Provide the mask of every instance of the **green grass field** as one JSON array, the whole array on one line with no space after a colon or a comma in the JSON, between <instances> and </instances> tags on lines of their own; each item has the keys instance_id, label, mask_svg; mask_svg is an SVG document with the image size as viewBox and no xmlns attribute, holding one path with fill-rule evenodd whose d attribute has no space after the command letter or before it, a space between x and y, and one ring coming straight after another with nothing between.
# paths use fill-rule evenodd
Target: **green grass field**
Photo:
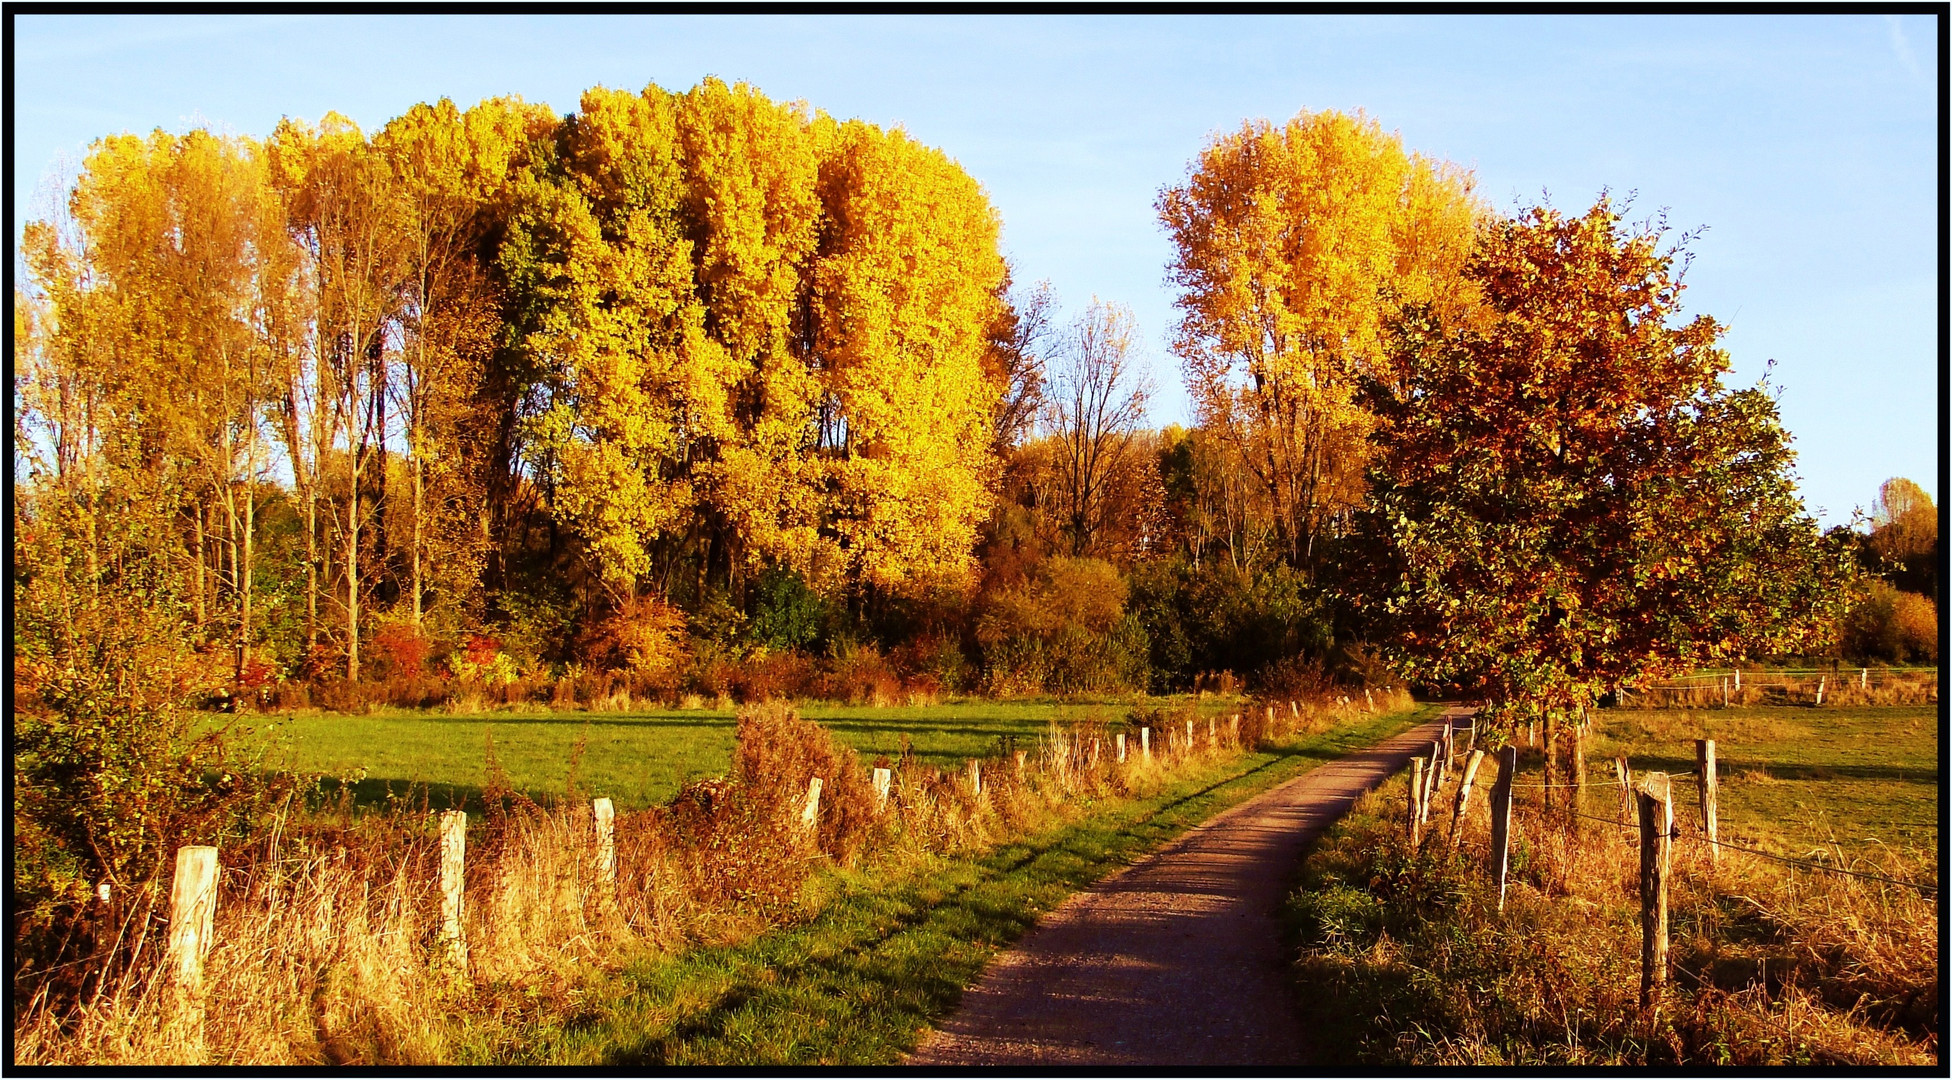
<instances>
[{"instance_id":1,"label":"green grass field","mask_svg":"<svg viewBox=\"0 0 1952 1080\"><path fill-rule=\"evenodd\" d=\"M775 1066L891 1064L914 1046L920 1029L948 1013L992 958L1065 898L1225 808L1315 766L1367 746L1434 713L1433 706L1374 716L1213 764L1144 798L1104 800L1074 820L1012 840L983 855L933 860L932 865L885 879L872 870L833 873L834 897L815 918L741 943L640 958L616 972L597 974L568 1015L538 1009L524 1022L472 1021L460 1037L459 1063L599 1067L692 1064Z\"/></svg>"},{"instance_id":2,"label":"green grass field","mask_svg":"<svg viewBox=\"0 0 1952 1080\"><path fill-rule=\"evenodd\" d=\"M579 740L583 743L576 784L584 794L611 796L621 808L641 808L667 801L687 780L724 774L732 758L736 720L733 711L658 709L623 713L537 710L453 716L433 711L383 710L367 715L316 713L241 718L232 730L235 745L261 757L263 768L335 777L353 785L360 804L381 804L389 798L426 797L431 805L476 807L487 776L487 745L513 787L541 801L564 793ZM1132 708L1127 704L969 701L916 707L877 707L813 704L802 711L868 760L899 755L905 735L920 761L946 767L996 750L1006 739L1028 748L1053 725L1092 720L1121 723ZM1231 707L1219 698L1200 703L1207 712ZM1154 699L1148 708L1186 703L1181 699Z\"/></svg>"},{"instance_id":3,"label":"green grass field","mask_svg":"<svg viewBox=\"0 0 1952 1080\"><path fill-rule=\"evenodd\" d=\"M1695 738L1716 739L1720 785L1718 819L1721 836L1783 854L1861 855L1880 862L1887 853L1908 862L1936 863L1939 746L1935 706L1779 707L1689 710L1612 710L1598 714L1588 752L1589 782L1612 783L1611 758L1625 753L1633 770L1693 771ZM1677 784L1676 816L1687 822L1697 816L1695 787ZM1589 793L1589 802L1605 803L1609 795Z\"/></svg>"}]
</instances>

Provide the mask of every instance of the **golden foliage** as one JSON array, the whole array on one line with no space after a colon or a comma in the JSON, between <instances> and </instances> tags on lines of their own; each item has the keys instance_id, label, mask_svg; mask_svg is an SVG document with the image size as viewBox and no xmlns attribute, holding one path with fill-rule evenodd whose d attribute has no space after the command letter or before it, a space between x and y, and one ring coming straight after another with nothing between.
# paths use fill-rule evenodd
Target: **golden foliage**
<instances>
[{"instance_id":1,"label":"golden foliage","mask_svg":"<svg viewBox=\"0 0 1952 1080\"><path fill-rule=\"evenodd\" d=\"M1385 318L1401 303L1462 307L1467 296L1459 276L1480 212L1465 170L1403 151L1400 139L1365 116L1301 112L1281 127L1258 121L1216 138L1201 152L1186 182L1163 190L1157 207L1177 249L1169 275L1180 290L1181 319L1174 344L1202 423L1233 440L1274 505L1277 532L1291 559L1299 558L1323 519L1359 502L1368 416L1353 399L1362 377L1389 378L1381 340Z\"/></svg>"}]
</instances>

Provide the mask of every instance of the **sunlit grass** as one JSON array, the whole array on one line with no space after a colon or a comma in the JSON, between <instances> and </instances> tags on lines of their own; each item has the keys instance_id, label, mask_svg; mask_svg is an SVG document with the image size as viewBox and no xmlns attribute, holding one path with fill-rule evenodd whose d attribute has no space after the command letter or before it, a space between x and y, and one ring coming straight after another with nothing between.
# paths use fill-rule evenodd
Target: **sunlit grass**
<instances>
[{"instance_id":1,"label":"sunlit grass","mask_svg":"<svg viewBox=\"0 0 1952 1080\"><path fill-rule=\"evenodd\" d=\"M834 874L825 881L835 894L816 918L739 944L640 959L613 973L598 974L579 996L584 1006L568 1015L546 1012L514 1026L475 1020L455 1039L463 1059L473 1063L585 1065L730 1064L742 1065L889 1064L914 1047L922 1030L948 1013L992 957L1068 896L1219 811L1307 770L1425 718L1434 710L1425 707L1366 719L1214 764L1143 798L1110 800L1083 815L972 857L944 858L891 874L885 866Z\"/></svg>"},{"instance_id":2,"label":"sunlit grass","mask_svg":"<svg viewBox=\"0 0 1952 1080\"><path fill-rule=\"evenodd\" d=\"M736 721L733 710L655 708L626 712L528 710L458 715L432 711L389 709L362 715L314 712L237 719L232 738L268 768L341 778L355 786L360 803L374 805L410 797L437 806L477 806L488 777L488 745L511 787L541 801L564 795L576 765L576 787L584 795L608 795L622 808L641 808L665 802L687 781L724 774L732 758ZM825 726L868 761L900 755L905 737L914 755L926 765L947 766L996 751L1005 739L1028 748L1055 723L1123 721L1133 706L1129 703L1001 702L974 700L922 706L886 707L808 704L801 713ZM1239 706L1211 697L1200 704L1209 712ZM1180 705L1186 699L1150 699L1148 705Z\"/></svg>"},{"instance_id":3,"label":"sunlit grass","mask_svg":"<svg viewBox=\"0 0 1952 1080\"><path fill-rule=\"evenodd\" d=\"M1783 707L1675 710L1617 710L1598 713L1589 749L1589 778L1610 784L1612 758L1625 753L1633 770L1693 771L1695 738L1713 738L1717 743L1720 835L1786 854L1841 848L1846 855L1861 852L1882 862L1886 854L1931 862L1938 843L1938 744L1935 706ZM1677 817L1690 821L1697 790L1690 784L1677 787ZM1606 805L1611 794L1588 795Z\"/></svg>"}]
</instances>

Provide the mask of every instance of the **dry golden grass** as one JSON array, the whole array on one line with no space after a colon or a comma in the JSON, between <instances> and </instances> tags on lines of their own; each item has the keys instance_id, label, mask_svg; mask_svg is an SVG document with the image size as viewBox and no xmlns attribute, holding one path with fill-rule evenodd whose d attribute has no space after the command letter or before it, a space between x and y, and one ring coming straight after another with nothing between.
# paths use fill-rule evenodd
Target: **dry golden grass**
<instances>
[{"instance_id":1,"label":"dry golden grass","mask_svg":"<svg viewBox=\"0 0 1952 1080\"><path fill-rule=\"evenodd\" d=\"M613 970L631 957L744 939L814 914L825 896L819 868L868 864L892 876L948 854L977 851L1080 814L1094 800L1144 795L1241 751L1259 737L1317 730L1370 711L1353 706L1296 708L1268 732L1244 719L1237 742L1224 719L1210 724L1193 710L1145 718L1155 729L1149 758L1132 732L1126 763L1117 762L1114 733L1100 722L1050 729L1035 748L980 760L980 792L965 772L894 761L895 781L887 805L877 806L869 769L821 728L782 706L754 706L743 713L732 775L689 785L668 805L616 816L614 883L603 882L589 804L545 808L504 793L490 795L495 811L469 831L463 919L469 954L465 970L452 965L441 946L436 815L425 810L356 816L348 805L273 823L256 843L223 851L214 947L207 957L199 1023L158 963L167 883L123 905L156 932L90 961L113 976L80 1002L40 998L16 1016L14 1061L19 1065L310 1064L427 1065L451 1060L449 1038L464 1019L477 1030L517 1030L525 1016L575 1017L593 971ZM800 826L808 777L824 778L816 829ZM1408 707L1407 696L1376 700L1377 709Z\"/></svg>"},{"instance_id":2,"label":"dry golden grass","mask_svg":"<svg viewBox=\"0 0 1952 1080\"><path fill-rule=\"evenodd\" d=\"M1420 851L1407 843L1405 788L1400 781L1366 798L1311 856L1293 908L1304 980L1333 992L1317 996L1321 1023L1346 1026L1346 1039L1330 1040L1366 1062L1404 1064L1938 1064L1940 1029L1936 897L1901 886L1804 870L1724 848L1716 861L1682 805L1671 874L1672 979L1657 1011L1639 1008L1640 944L1637 834L1621 826L1546 813L1538 788L1517 791L1511 879L1503 912L1482 867L1488 850L1488 807L1479 794L1463 820L1459 855L1446 850L1454 779ZM1897 853L1856 857L1855 869L1935 884L1937 867ZM1617 795L1609 783L1589 790L1582 811L1603 819L1619 815ZM1693 797L1690 788L1675 784L1677 802ZM1487 761L1479 792L1496 776Z\"/></svg>"}]
</instances>

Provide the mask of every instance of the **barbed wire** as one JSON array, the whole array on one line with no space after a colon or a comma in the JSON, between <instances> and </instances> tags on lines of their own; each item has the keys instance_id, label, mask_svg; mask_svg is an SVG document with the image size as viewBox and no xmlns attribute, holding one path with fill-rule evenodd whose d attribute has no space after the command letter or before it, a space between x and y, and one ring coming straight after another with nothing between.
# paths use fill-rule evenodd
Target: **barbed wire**
<instances>
[{"instance_id":1,"label":"barbed wire","mask_svg":"<svg viewBox=\"0 0 1952 1080\"><path fill-rule=\"evenodd\" d=\"M1784 864L1810 870L1885 883L1913 889L1928 897L1932 896L1938 891L1939 885L1889 877L1776 855L1749 846L1711 839L1704 835L1682 831L1677 827L1668 834L1670 839L1681 839L1713 845ZM1627 829L1638 829L1638 823L1600 817L1570 810L1572 816Z\"/></svg>"}]
</instances>

